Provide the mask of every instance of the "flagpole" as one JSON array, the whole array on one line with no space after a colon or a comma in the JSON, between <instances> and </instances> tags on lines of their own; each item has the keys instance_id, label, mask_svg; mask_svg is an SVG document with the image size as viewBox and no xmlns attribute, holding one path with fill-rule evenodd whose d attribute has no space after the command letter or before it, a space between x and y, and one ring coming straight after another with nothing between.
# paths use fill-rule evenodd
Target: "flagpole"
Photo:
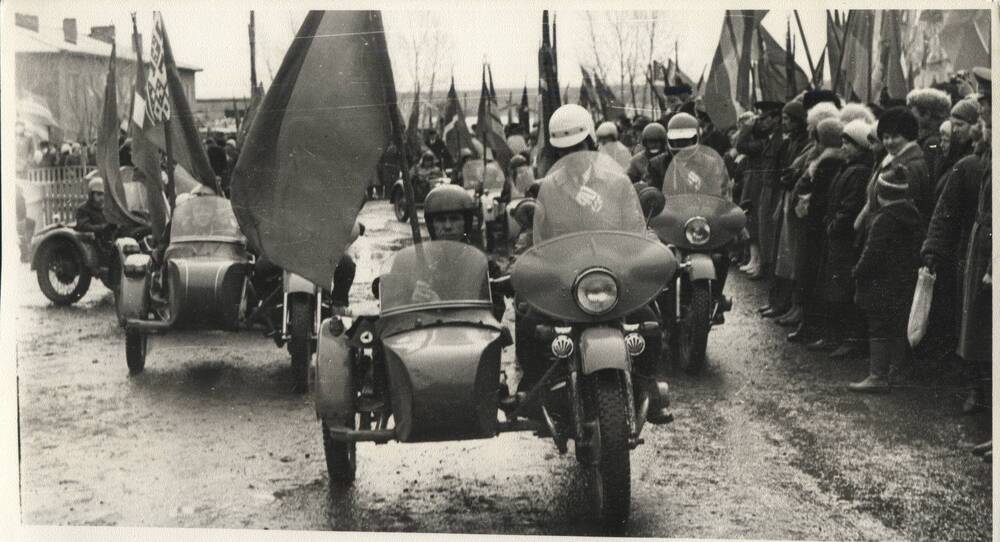
<instances>
[{"instance_id":1,"label":"flagpole","mask_svg":"<svg viewBox=\"0 0 1000 542\"><path fill-rule=\"evenodd\" d=\"M806 39L801 21L800 16L797 10L793 10L793 11L804 47L814 83L816 82L817 68L814 66L808 43Z\"/></svg>"},{"instance_id":2,"label":"flagpole","mask_svg":"<svg viewBox=\"0 0 1000 542\"><path fill-rule=\"evenodd\" d=\"M251 97L253 97L257 90L257 79L255 63L255 14L252 9L250 12L250 19L248 31L249 33L250 57L251 93Z\"/></svg>"},{"instance_id":3,"label":"flagpole","mask_svg":"<svg viewBox=\"0 0 1000 542\"><path fill-rule=\"evenodd\" d=\"M853 10L847 14L847 18L845 23L843 35L844 39L841 43L841 49L836 71L833 75L833 92L839 92L839 85L841 82L841 71L846 53L847 38L849 34L854 13ZM844 96L845 99L850 99L850 96Z\"/></svg>"}]
</instances>

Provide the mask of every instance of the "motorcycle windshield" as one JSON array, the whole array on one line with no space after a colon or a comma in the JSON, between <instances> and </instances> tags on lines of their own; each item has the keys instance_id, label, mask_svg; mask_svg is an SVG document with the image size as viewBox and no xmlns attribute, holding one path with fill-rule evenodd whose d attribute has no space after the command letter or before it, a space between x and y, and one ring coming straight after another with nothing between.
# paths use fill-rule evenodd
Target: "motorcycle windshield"
<instances>
[{"instance_id":1,"label":"motorcycle windshield","mask_svg":"<svg viewBox=\"0 0 1000 542\"><path fill-rule=\"evenodd\" d=\"M379 295L381 314L385 316L405 312L442 308L492 307L490 293L487 255L470 245L453 241L430 241L402 249L392 259L386 272L381 275L379 283Z\"/></svg>"},{"instance_id":2,"label":"motorcycle windshield","mask_svg":"<svg viewBox=\"0 0 1000 542\"><path fill-rule=\"evenodd\" d=\"M469 160L464 164L462 169L463 183L464 188L469 189L478 189L479 183L483 183L483 191L498 194L502 191L505 180L503 172L499 165L495 162L487 162L484 167L483 160Z\"/></svg>"},{"instance_id":3,"label":"motorcycle windshield","mask_svg":"<svg viewBox=\"0 0 1000 542\"><path fill-rule=\"evenodd\" d=\"M229 200L223 197L206 195L193 197L183 202L175 208L170 228L170 234L171 242L180 242L212 239L221 241L236 242L245 242Z\"/></svg>"},{"instance_id":4,"label":"motorcycle windshield","mask_svg":"<svg viewBox=\"0 0 1000 542\"><path fill-rule=\"evenodd\" d=\"M662 190L664 195L668 200L672 196L687 194L699 194L720 197L728 195L724 192L728 186L728 175L723 158L712 148L702 145L696 145L681 150L675 153L665 175Z\"/></svg>"},{"instance_id":5,"label":"motorcycle windshield","mask_svg":"<svg viewBox=\"0 0 1000 542\"><path fill-rule=\"evenodd\" d=\"M594 151L582 151L568 154L556 162L542 180L533 221L533 235L535 244L563 235L585 231L611 231L644 234L645 222L637 195L630 181L618 163L605 154Z\"/></svg>"}]
</instances>

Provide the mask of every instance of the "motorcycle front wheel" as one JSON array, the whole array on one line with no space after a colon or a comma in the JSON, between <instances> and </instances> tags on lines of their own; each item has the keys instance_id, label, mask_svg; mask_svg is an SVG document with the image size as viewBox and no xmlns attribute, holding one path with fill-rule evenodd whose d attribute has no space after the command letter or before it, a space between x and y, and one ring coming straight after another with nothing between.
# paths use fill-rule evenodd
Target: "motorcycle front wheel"
<instances>
[{"instance_id":1,"label":"motorcycle front wheel","mask_svg":"<svg viewBox=\"0 0 1000 542\"><path fill-rule=\"evenodd\" d=\"M298 393L305 393L308 389L308 371L312 348L313 313L309 297L301 294L288 296L288 304L289 332L290 336L287 348L291 358L291 364L293 383L293 392Z\"/></svg>"},{"instance_id":2,"label":"motorcycle front wheel","mask_svg":"<svg viewBox=\"0 0 1000 542\"><path fill-rule=\"evenodd\" d=\"M393 200L393 207L395 215L398 221L405 222L409 219L409 208L407 204L406 198L404 193L401 192L396 194Z\"/></svg>"},{"instance_id":3,"label":"motorcycle front wheel","mask_svg":"<svg viewBox=\"0 0 1000 542\"><path fill-rule=\"evenodd\" d=\"M593 510L603 528L610 531L622 530L627 522L630 514L630 450L628 440L629 433L627 413L629 408L620 372L611 370L603 370L587 376L584 382L584 412L587 420L597 420L599 429L599 458L590 458L591 450L587 450L584 459L591 464L588 474L588 489L593 505Z\"/></svg>"},{"instance_id":4,"label":"motorcycle front wheel","mask_svg":"<svg viewBox=\"0 0 1000 542\"><path fill-rule=\"evenodd\" d=\"M356 476L356 443L337 441L332 438L327 421L322 421L322 428L324 449L329 481L331 489L338 486L352 483ZM353 419L349 422L345 422L345 426L354 429L356 425Z\"/></svg>"},{"instance_id":5,"label":"motorcycle front wheel","mask_svg":"<svg viewBox=\"0 0 1000 542\"><path fill-rule=\"evenodd\" d=\"M147 354L148 336L144 333L134 330L126 330L126 361L130 374L136 374L141 373L144 369Z\"/></svg>"},{"instance_id":6,"label":"motorcycle front wheel","mask_svg":"<svg viewBox=\"0 0 1000 542\"><path fill-rule=\"evenodd\" d=\"M709 281L699 280L690 283L688 301L687 305L682 312L683 319L678 323L674 339L675 357L683 370L687 373L693 375L699 374L704 367L706 359L707 342L711 324L711 294Z\"/></svg>"},{"instance_id":7,"label":"motorcycle front wheel","mask_svg":"<svg viewBox=\"0 0 1000 542\"><path fill-rule=\"evenodd\" d=\"M80 300L90 288L91 276L86 267L82 256L74 246L67 242L57 242L43 245L39 254L36 269L36 278L42 293L55 304L61 306L70 305Z\"/></svg>"}]
</instances>

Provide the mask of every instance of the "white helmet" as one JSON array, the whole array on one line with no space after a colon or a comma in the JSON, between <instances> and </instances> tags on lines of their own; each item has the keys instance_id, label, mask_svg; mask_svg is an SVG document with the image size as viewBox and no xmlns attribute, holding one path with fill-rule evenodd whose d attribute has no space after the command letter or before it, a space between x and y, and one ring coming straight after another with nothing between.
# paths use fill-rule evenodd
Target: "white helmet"
<instances>
[{"instance_id":1,"label":"white helmet","mask_svg":"<svg viewBox=\"0 0 1000 542\"><path fill-rule=\"evenodd\" d=\"M568 104L560 107L553 113L549 121L549 132L551 144L557 148L568 148L576 145L583 141L589 136L592 140L596 140L594 122L589 112L584 108L575 104Z\"/></svg>"},{"instance_id":2,"label":"white helmet","mask_svg":"<svg viewBox=\"0 0 1000 542\"><path fill-rule=\"evenodd\" d=\"M693 140L697 145L699 136L699 122L695 117L687 113L678 113L671 118L667 127L667 138L668 146L672 150L676 150L682 147L676 147L672 144L676 141L682 141Z\"/></svg>"},{"instance_id":3,"label":"white helmet","mask_svg":"<svg viewBox=\"0 0 1000 542\"><path fill-rule=\"evenodd\" d=\"M618 131L616 126L613 122L605 121L598 126L596 132L597 138L612 137L617 140L618 136Z\"/></svg>"}]
</instances>

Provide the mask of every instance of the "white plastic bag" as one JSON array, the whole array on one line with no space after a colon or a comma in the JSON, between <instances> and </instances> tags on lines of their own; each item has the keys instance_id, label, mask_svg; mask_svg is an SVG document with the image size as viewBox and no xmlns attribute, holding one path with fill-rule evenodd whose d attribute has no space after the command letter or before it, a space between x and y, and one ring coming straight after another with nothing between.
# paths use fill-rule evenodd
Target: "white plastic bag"
<instances>
[{"instance_id":1,"label":"white plastic bag","mask_svg":"<svg viewBox=\"0 0 1000 542\"><path fill-rule=\"evenodd\" d=\"M918 279L915 290L907 330L910 347L916 347L925 335L927 330L929 316L933 295L935 276L927 267L921 267L918 272Z\"/></svg>"}]
</instances>

